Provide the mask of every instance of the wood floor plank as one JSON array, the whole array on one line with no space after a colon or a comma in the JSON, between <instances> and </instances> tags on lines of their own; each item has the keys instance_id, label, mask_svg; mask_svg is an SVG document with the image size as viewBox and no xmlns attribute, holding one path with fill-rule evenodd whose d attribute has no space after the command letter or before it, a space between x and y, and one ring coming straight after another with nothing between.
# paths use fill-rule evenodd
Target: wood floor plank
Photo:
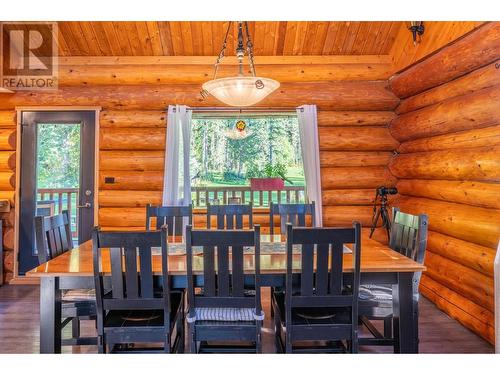
<instances>
[{"instance_id":1,"label":"wood floor plank","mask_svg":"<svg viewBox=\"0 0 500 375\"><path fill-rule=\"evenodd\" d=\"M5 285L0 288L0 354L31 353L39 353L39 287L26 285ZM428 300L421 298L419 306L420 310L419 331L421 353L494 353L494 348L490 344L439 310ZM272 321L270 317L269 288L264 288L262 295L263 308L266 314L263 330L263 353L275 353ZM98 349L94 346L84 346L80 347L62 347L62 353L96 353ZM392 353L392 347L374 347L362 346L359 352L372 353ZM95 335L94 321L82 321L82 335ZM70 338L72 328L68 325L63 332L63 338ZM360 336L365 336L368 332L362 331Z\"/></svg>"}]
</instances>

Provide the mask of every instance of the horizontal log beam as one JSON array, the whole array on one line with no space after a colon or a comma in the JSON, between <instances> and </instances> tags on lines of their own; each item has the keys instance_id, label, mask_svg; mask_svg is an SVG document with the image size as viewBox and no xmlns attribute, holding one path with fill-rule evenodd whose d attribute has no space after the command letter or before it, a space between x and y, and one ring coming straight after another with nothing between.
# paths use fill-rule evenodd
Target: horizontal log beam
<instances>
[{"instance_id":1,"label":"horizontal log beam","mask_svg":"<svg viewBox=\"0 0 500 375\"><path fill-rule=\"evenodd\" d=\"M386 167L330 167L326 168L321 168L322 190L341 189L372 189L381 186L394 186L396 183L396 179L389 171Z\"/></svg>"},{"instance_id":2,"label":"horizontal log beam","mask_svg":"<svg viewBox=\"0 0 500 375\"><path fill-rule=\"evenodd\" d=\"M325 227L338 226L352 226L353 221L358 221L363 226L370 227L372 222L373 208L372 206L323 206L323 224ZM379 220L379 225L381 224Z\"/></svg>"},{"instance_id":3,"label":"horizontal log beam","mask_svg":"<svg viewBox=\"0 0 500 375\"><path fill-rule=\"evenodd\" d=\"M0 128L0 150L5 151L11 151L16 149L16 130L12 128Z\"/></svg>"},{"instance_id":4,"label":"horizontal log beam","mask_svg":"<svg viewBox=\"0 0 500 375\"><path fill-rule=\"evenodd\" d=\"M100 150L165 150L166 137L165 135L166 131L165 128L138 128L133 127L129 128L105 128L100 130Z\"/></svg>"},{"instance_id":5,"label":"horizontal log beam","mask_svg":"<svg viewBox=\"0 0 500 375\"><path fill-rule=\"evenodd\" d=\"M323 127L332 126L386 126L396 117L393 111L358 111L354 112L336 111L319 111L317 115L318 117L318 125Z\"/></svg>"},{"instance_id":6,"label":"horizontal log beam","mask_svg":"<svg viewBox=\"0 0 500 375\"><path fill-rule=\"evenodd\" d=\"M390 134L389 129L382 127L319 127L319 144L320 150L349 151L391 151L397 149L399 144Z\"/></svg>"},{"instance_id":7,"label":"horizontal log beam","mask_svg":"<svg viewBox=\"0 0 500 375\"><path fill-rule=\"evenodd\" d=\"M494 272L493 265L496 252L495 249L482 246L432 231L428 231L427 249L433 253L441 256L479 272L489 277L493 277Z\"/></svg>"},{"instance_id":8,"label":"horizontal log beam","mask_svg":"<svg viewBox=\"0 0 500 375\"><path fill-rule=\"evenodd\" d=\"M493 146L491 147L474 148L459 150L450 150L403 154L398 155L391 160L389 168L393 175L399 178L412 179L438 179L461 180L474 180L488 182L500 182L500 146Z\"/></svg>"},{"instance_id":9,"label":"horizontal log beam","mask_svg":"<svg viewBox=\"0 0 500 375\"><path fill-rule=\"evenodd\" d=\"M16 125L16 112L13 110L3 110L5 111L0 111L0 128L7 127L15 127Z\"/></svg>"},{"instance_id":10,"label":"horizontal log beam","mask_svg":"<svg viewBox=\"0 0 500 375\"><path fill-rule=\"evenodd\" d=\"M16 155L14 151L0 151L0 171L11 171L15 170L16 164Z\"/></svg>"},{"instance_id":11,"label":"horizontal log beam","mask_svg":"<svg viewBox=\"0 0 500 375\"><path fill-rule=\"evenodd\" d=\"M399 98L405 98L441 84L445 83L498 59L500 52L500 23L496 22L491 22L480 27L466 36L449 45L417 64L411 67L399 74L391 78L390 84L393 91Z\"/></svg>"},{"instance_id":12,"label":"horizontal log beam","mask_svg":"<svg viewBox=\"0 0 500 375\"><path fill-rule=\"evenodd\" d=\"M100 171L99 176L99 188L102 190L131 190L146 191L144 190L155 191L162 190L163 186L163 171L127 171L115 170L113 171ZM113 179L113 182L106 182L107 179Z\"/></svg>"},{"instance_id":13,"label":"horizontal log beam","mask_svg":"<svg viewBox=\"0 0 500 375\"><path fill-rule=\"evenodd\" d=\"M461 204L445 202L431 199L402 196L393 204L399 207L401 211L413 214L425 214L429 215L429 230L487 247L496 248L499 240L500 226L500 210L489 209Z\"/></svg>"},{"instance_id":14,"label":"horizontal log beam","mask_svg":"<svg viewBox=\"0 0 500 375\"><path fill-rule=\"evenodd\" d=\"M0 199L8 199L10 202L12 208L15 204L15 191L11 190L12 191L0 191Z\"/></svg>"},{"instance_id":15,"label":"horizontal log beam","mask_svg":"<svg viewBox=\"0 0 500 375\"><path fill-rule=\"evenodd\" d=\"M105 110L100 112L100 128L115 127L135 127L133 128L142 127L166 127L167 121L167 116L165 111L144 111L138 110L134 111L120 110Z\"/></svg>"},{"instance_id":16,"label":"horizontal log beam","mask_svg":"<svg viewBox=\"0 0 500 375\"><path fill-rule=\"evenodd\" d=\"M451 149L460 149L498 145L500 144L500 125L490 127L445 134L432 137L424 138L404 142L398 147L398 152L403 153L421 152Z\"/></svg>"},{"instance_id":17,"label":"horizontal log beam","mask_svg":"<svg viewBox=\"0 0 500 375\"><path fill-rule=\"evenodd\" d=\"M397 183L397 187L400 194L417 197L427 198L444 201L496 209L500 209L500 184L492 183L486 183L474 181L431 180L415 179L400 179Z\"/></svg>"},{"instance_id":18,"label":"horizontal log beam","mask_svg":"<svg viewBox=\"0 0 500 375\"><path fill-rule=\"evenodd\" d=\"M0 172L0 190L8 191L12 191L15 190L15 186L16 182L15 173L11 172Z\"/></svg>"},{"instance_id":19,"label":"horizontal log beam","mask_svg":"<svg viewBox=\"0 0 500 375\"><path fill-rule=\"evenodd\" d=\"M331 190L322 190L322 200L324 206L345 205L374 205L375 189L333 189Z\"/></svg>"},{"instance_id":20,"label":"horizontal log beam","mask_svg":"<svg viewBox=\"0 0 500 375\"><path fill-rule=\"evenodd\" d=\"M85 87L63 87L56 91L19 91L5 98L0 103L0 109L11 109L17 106L34 106L38 105L53 106L65 105L80 106L100 106L104 109L153 110L163 110L173 103L180 103L191 106L217 106L222 104L212 97L202 100L200 93L200 85L115 85L111 86ZM393 110L400 101L388 88L386 81L334 81L324 82L283 83L278 90L256 105L260 107L292 107L302 105L306 103L315 103L319 109L345 111L359 111L373 110L380 111Z\"/></svg>"},{"instance_id":21,"label":"horizontal log beam","mask_svg":"<svg viewBox=\"0 0 500 375\"><path fill-rule=\"evenodd\" d=\"M331 167L354 166L367 166L365 167L374 166L387 166L392 156L392 152L378 151L320 151L320 163L322 167Z\"/></svg>"},{"instance_id":22,"label":"horizontal log beam","mask_svg":"<svg viewBox=\"0 0 500 375\"><path fill-rule=\"evenodd\" d=\"M165 154L164 151L101 151L99 155L99 166L101 171L109 170L142 171L164 171Z\"/></svg>"},{"instance_id":23,"label":"horizontal log beam","mask_svg":"<svg viewBox=\"0 0 500 375\"><path fill-rule=\"evenodd\" d=\"M474 270L429 251L426 251L425 264L427 268L425 274L429 276L441 284L471 300L473 302L485 307L490 311L494 311L494 291L493 278L489 277Z\"/></svg>"},{"instance_id":24,"label":"horizontal log beam","mask_svg":"<svg viewBox=\"0 0 500 375\"><path fill-rule=\"evenodd\" d=\"M438 307L451 317L478 334L492 344L494 343L495 334L493 322L494 321L493 314L488 310L472 302L468 299L453 291L443 286L431 278L424 275L421 280L420 289L421 293Z\"/></svg>"},{"instance_id":25,"label":"horizontal log beam","mask_svg":"<svg viewBox=\"0 0 500 375\"><path fill-rule=\"evenodd\" d=\"M496 67L497 61L485 66L485 67L475 70L466 75L449 82L433 88L401 101L396 110L397 114L404 114L445 100L454 97L464 95L486 88L500 84L500 76Z\"/></svg>"},{"instance_id":26,"label":"horizontal log beam","mask_svg":"<svg viewBox=\"0 0 500 375\"><path fill-rule=\"evenodd\" d=\"M176 65L161 65L157 64L137 65L59 65L58 83L59 87L72 86L121 85L142 85L196 84L200 85L213 78L215 60L209 64L203 65L182 64ZM391 73L391 64L368 64L310 64L306 65L300 64L274 65L262 64L257 67L260 75L277 80L282 83L289 82L340 81L371 80L381 80L388 79ZM219 68L217 78L233 76L237 73L237 67L222 64ZM251 71L247 68L244 75L251 75Z\"/></svg>"},{"instance_id":27,"label":"horizontal log beam","mask_svg":"<svg viewBox=\"0 0 500 375\"><path fill-rule=\"evenodd\" d=\"M162 199L162 190L154 191L140 191L118 190L101 190L99 193L99 207L143 207L147 204L157 205L161 205Z\"/></svg>"},{"instance_id":28,"label":"horizontal log beam","mask_svg":"<svg viewBox=\"0 0 500 375\"><path fill-rule=\"evenodd\" d=\"M212 65L215 63L217 56L60 56L58 62L60 66L69 65L108 65L112 66L123 65L183 65ZM255 64L284 65L293 65L302 64L306 65L323 64L391 64L391 59L389 55L313 55L294 56L292 55L282 56L261 56L255 56ZM224 56L223 65L238 65L239 63L236 56Z\"/></svg>"},{"instance_id":29,"label":"horizontal log beam","mask_svg":"<svg viewBox=\"0 0 500 375\"><path fill-rule=\"evenodd\" d=\"M414 111L399 116L391 122L390 129L392 136L399 141L405 141L455 132L487 127L496 125L500 123L500 111L498 111L498 104L500 101L500 85L491 87L448 99L436 104Z\"/></svg>"}]
</instances>

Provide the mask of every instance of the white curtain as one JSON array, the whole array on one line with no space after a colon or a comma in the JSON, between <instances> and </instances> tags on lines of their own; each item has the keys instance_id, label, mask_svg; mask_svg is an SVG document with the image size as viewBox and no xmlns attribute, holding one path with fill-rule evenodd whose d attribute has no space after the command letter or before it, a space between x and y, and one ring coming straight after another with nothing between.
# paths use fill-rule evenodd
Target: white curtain
<instances>
[{"instance_id":1,"label":"white curtain","mask_svg":"<svg viewBox=\"0 0 500 375\"><path fill-rule=\"evenodd\" d=\"M166 148L164 170L163 196L162 205L189 205L191 201L190 166L189 168L190 153L191 123L192 111L185 106L177 105L169 105L168 110L166 140Z\"/></svg>"},{"instance_id":2,"label":"white curtain","mask_svg":"<svg viewBox=\"0 0 500 375\"><path fill-rule=\"evenodd\" d=\"M321 182L318 133L317 116L317 110L315 105L304 105L297 108L297 114L298 118L300 139L304 171L306 183L306 195L309 202L314 201L316 206L316 226L322 226L322 201Z\"/></svg>"}]
</instances>

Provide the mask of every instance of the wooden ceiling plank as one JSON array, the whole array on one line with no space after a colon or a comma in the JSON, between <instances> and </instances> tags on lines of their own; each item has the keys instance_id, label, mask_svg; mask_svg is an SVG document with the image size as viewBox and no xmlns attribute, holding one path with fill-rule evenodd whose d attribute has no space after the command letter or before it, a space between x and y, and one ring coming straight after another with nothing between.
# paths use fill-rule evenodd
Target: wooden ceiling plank
<instances>
[{"instance_id":1,"label":"wooden ceiling plank","mask_svg":"<svg viewBox=\"0 0 500 375\"><path fill-rule=\"evenodd\" d=\"M180 26L181 30L181 37L183 48L183 54L186 55L193 55L194 53L193 44L193 40L191 24L190 22L181 22Z\"/></svg>"},{"instance_id":2,"label":"wooden ceiling plank","mask_svg":"<svg viewBox=\"0 0 500 375\"><path fill-rule=\"evenodd\" d=\"M340 28L336 38L335 37L334 49L331 54L334 55L344 55L344 45L346 42L349 35L350 25L351 27L351 22L339 22L340 24Z\"/></svg>"},{"instance_id":3,"label":"wooden ceiling plank","mask_svg":"<svg viewBox=\"0 0 500 375\"><path fill-rule=\"evenodd\" d=\"M96 38L97 43L100 53L100 55L107 56L113 55L113 52L110 45L105 33L103 24L102 22L98 22L92 21L94 22L90 22L90 25Z\"/></svg>"},{"instance_id":4,"label":"wooden ceiling plank","mask_svg":"<svg viewBox=\"0 0 500 375\"><path fill-rule=\"evenodd\" d=\"M330 54L334 47L335 40L337 36L339 29L340 24L339 22L335 22L331 21L333 22L329 22L324 43L323 48L321 52L322 55L328 55Z\"/></svg>"},{"instance_id":5,"label":"wooden ceiling plank","mask_svg":"<svg viewBox=\"0 0 500 375\"><path fill-rule=\"evenodd\" d=\"M370 40L370 28L372 27L372 23L370 22L361 22L357 34L350 52L351 54L360 55L362 54L362 51L364 46L366 42Z\"/></svg>"},{"instance_id":6,"label":"wooden ceiling plank","mask_svg":"<svg viewBox=\"0 0 500 375\"><path fill-rule=\"evenodd\" d=\"M201 24L202 40L202 51L201 55L210 56L218 54L218 52L215 52L213 37L212 27L213 23L211 22L202 22Z\"/></svg>"},{"instance_id":7,"label":"wooden ceiling plank","mask_svg":"<svg viewBox=\"0 0 500 375\"><path fill-rule=\"evenodd\" d=\"M265 25L265 32L264 37L263 52L260 54L267 55L274 55L275 53L275 48L277 33L278 22L276 21L274 22L266 22Z\"/></svg>"},{"instance_id":8,"label":"wooden ceiling plank","mask_svg":"<svg viewBox=\"0 0 500 375\"><path fill-rule=\"evenodd\" d=\"M349 24L346 37L342 46L342 54L352 54L352 51L354 43L356 39L359 28L360 28L361 22L357 21L353 21L355 22L349 22Z\"/></svg>"},{"instance_id":9,"label":"wooden ceiling plank","mask_svg":"<svg viewBox=\"0 0 500 375\"><path fill-rule=\"evenodd\" d=\"M382 31L384 22L371 22L367 37L364 42L360 51L360 55L367 54L372 54L379 50L377 43L377 39Z\"/></svg>"},{"instance_id":10,"label":"wooden ceiling plank","mask_svg":"<svg viewBox=\"0 0 500 375\"><path fill-rule=\"evenodd\" d=\"M292 53L294 55L303 55L302 50L303 52L308 22L306 21L298 21L297 26L297 31L295 35L295 40Z\"/></svg>"},{"instance_id":11,"label":"wooden ceiling plank","mask_svg":"<svg viewBox=\"0 0 500 375\"><path fill-rule=\"evenodd\" d=\"M153 53L153 49L147 25L145 21L136 21L138 22L134 22L137 32L138 37L142 48L142 51L143 55L147 55L149 56L154 55Z\"/></svg>"},{"instance_id":12,"label":"wooden ceiling plank","mask_svg":"<svg viewBox=\"0 0 500 375\"><path fill-rule=\"evenodd\" d=\"M288 21L287 23L285 37L283 51L283 55L292 55L293 51L293 47L295 42L295 37L297 30L297 21Z\"/></svg>"},{"instance_id":13,"label":"wooden ceiling plank","mask_svg":"<svg viewBox=\"0 0 500 375\"><path fill-rule=\"evenodd\" d=\"M113 21L112 23L116 37L116 41L117 41L123 53L122 54L126 56L130 56L135 55L132 48L128 37L127 36L127 32L125 22Z\"/></svg>"},{"instance_id":14,"label":"wooden ceiling plank","mask_svg":"<svg viewBox=\"0 0 500 375\"><path fill-rule=\"evenodd\" d=\"M59 22L58 24L60 32L61 33L63 34L69 49L72 56L80 56L85 55L81 52L80 48L73 35L73 32L71 26L69 22Z\"/></svg>"},{"instance_id":15,"label":"wooden ceiling plank","mask_svg":"<svg viewBox=\"0 0 500 375\"><path fill-rule=\"evenodd\" d=\"M130 21L126 21L124 27L126 33L122 36L128 38L131 48L133 52L133 55L140 56L149 55L143 50L145 49L141 40L140 40L138 31L136 26L136 22Z\"/></svg>"},{"instance_id":16,"label":"wooden ceiling plank","mask_svg":"<svg viewBox=\"0 0 500 375\"><path fill-rule=\"evenodd\" d=\"M380 49L381 53L385 54L389 54L394 44L400 28L402 22L398 21L392 21L391 24L390 28Z\"/></svg>"},{"instance_id":17,"label":"wooden ceiling plank","mask_svg":"<svg viewBox=\"0 0 500 375\"><path fill-rule=\"evenodd\" d=\"M276 44L275 53L276 56L280 56L283 55L285 39L287 27L287 21L280 21L279 23L276 40Z\"/></svg>"},{"instance_id":18,"label":"wooden ceiling plank","mask_svg":"<svg viewBox=\"0 0 500 375\"><path fill-rule=\"evenodd\" d=\"M255 36L253 37L254 41L253 40L254 48L254 54L259 55L264 55L266 54L264 48L265 37L266 31L266 22L256 22L255 25ZM237 29L237 27L234 28Z\"/></svg>"},{"instance_id":19,"label":"wooden ceiling plank","mask_svg":"<svg viewBox=\"0 0 500 375\"><path fill-rule=\"evenodd\" d=\"M62 34L59 28L58 29L58 38L57 36L58 42L58 46L59 56L69 56L71 55L71 51L64 37L63 32Z\"/></svg>"},{"instance_id":20,"label":"wooden ceiling plank","mask_svg":"<svg viewBox=\"0 0 500 375\"><path fill-rule=\"evenodd\" d=\"M192 33L192 37L193 55L202 55L203 53L203 44L204 40L203 39L202 22L196 21L191 21L190 24Z\"/></svg>"},{"instance_id":21,"label":"wooden ceiling plank","mask_svg":"<svg viewBox=\"0 0 500 375\"><path fill-rule=\"evenodd\" d=\"M159 56L163 55L163 51L159 27L157 21L146 21L146 26L149 37L149 39L151 43L152 54L155 56Z\"/></svg>"},{"instance_id":22,"label":"wooden ceiling plank","mask_svg":"<svg viewBox=\"0 0 500 375\"><path fill-rule=\"evenodd\" d=\"M106 38L109 44L111 53L114 56L119 56L123 55L127 52L126 51L122 49L120 44L119 44L114 24L110 21L103 21L105 22L100 22Z\"/></svg>"},{"instance_id":23,"label":"wooden ceiling plank","mask_svg":"<svg viewBox=\"0 0 500 375\"><path fill-rule=\"evenodd\" d=\"M183 48L181 25L181 22L177 21L169 21L171 39L173 50L171 51L173 51L172 55L185 55Z\"/></svg>"},{"instance_id":24,"label":"wooden ceiling plank","mask_svg":"<svg viewBox=\"0 0 500 375\"><path fill-rule=\"evenodd\" d=\"M175 55L172 41L171 33L170 22L164 21L158 21L157 24L158 24L158 28L160 32L160 38L162 46L163 54L163 55L168 56L173 56Z\"/></svg>"},{"instance_id":25,"label":"wooden ceiling plank","mask_svg":"<svg viewBox=\"0 0 500 375\"><path fill-rule=\"evenodd\" d=\"M305 31L305 35L303 45L303 47L301 51L301 55L309 55L313 54L312 50L318 27L318 22L307 22L307 27Z\"/></svg>"},{"instance_id":26,"label":"wooden ceiling plank","mask_svg":"<svg viewBox=\"0 0 500 375\"><path fill-rule=\"evenodd\" d=\"M91 23L82 21L78 23L82 31L82 36L86 41L90 55L95 56L104 54L100 48L98 40Z\"/></svg>"},{"instance_id":27,"label":"wooden ceiling plank","mask_svg":"<svg viewBox=\"0 0 500 375\"><path fill-rule=\"evenodd\" d=\"M322 22L318 22L318 27L316 31L316 37L313 43L313 45L311 49L312 55L321 55L322 53L326 38L329 24L329 22L320 21Z\"/></svg>"}]
</instances>

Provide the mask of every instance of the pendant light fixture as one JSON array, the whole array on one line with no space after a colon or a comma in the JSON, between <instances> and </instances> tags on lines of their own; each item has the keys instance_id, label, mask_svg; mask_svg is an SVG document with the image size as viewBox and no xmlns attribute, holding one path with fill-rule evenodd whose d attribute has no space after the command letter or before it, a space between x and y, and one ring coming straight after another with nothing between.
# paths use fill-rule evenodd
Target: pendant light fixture
<instances>
[{"instance_id":1,"label":"pendant light fixture","mask_svg":"<svg viewBox=\"0 0 500 375\"><path fill-rule=\"evenodd\" d=\"M239 21L238 24L238 43L236 51L236 56L238 60L238 66L239 70L238 75L225 78L217 78L218 68L225 54L225 50L227 45L227 39L233 22L229 22L228 28L224 40L223 45L215 64L214 75L213 79L203 84L201 93L204 98L211 95L229 106L244 107L251 106L261 101L280 86L279 82L269 78L257 77L253 59L253 46L249 32L248 23ZM246 50L250 66L251 76L245 76L243 73L243 62L245 54L245 50L244 35L246 40Z\"/></svg>"}]
</instances>

